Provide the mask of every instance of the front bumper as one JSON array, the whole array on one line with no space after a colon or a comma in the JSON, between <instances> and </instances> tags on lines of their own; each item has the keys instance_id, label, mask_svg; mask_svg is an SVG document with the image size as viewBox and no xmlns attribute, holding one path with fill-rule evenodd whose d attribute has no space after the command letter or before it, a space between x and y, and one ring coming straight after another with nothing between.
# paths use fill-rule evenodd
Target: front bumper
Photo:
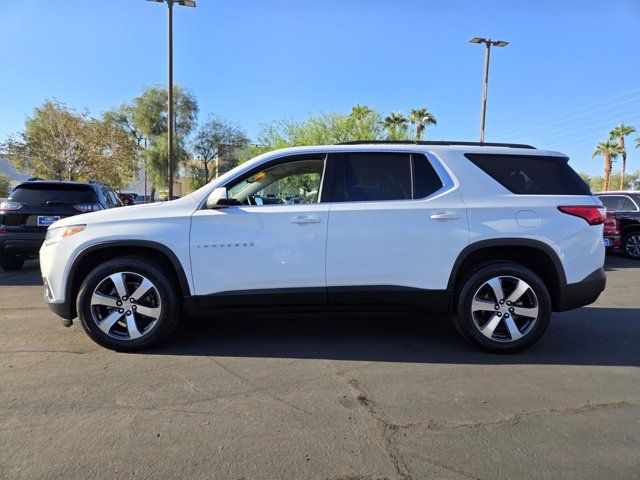
<instances>
[{"instance_id":1,"label":"front bumper","mask_svg":"<svg viewBox=\"0 0 640 480\"><path fill-rule=\"evenodd\" d=\"M590 274L582 280L576 283L560 285L558 297L554 311L565 311L581 307L595 302L601 293L605 289L606 283L606 276L603 266Z\"/></svg>"},{"instance_id":2,"label":"front bumper","mask_svg":"<svg viewBox=\"0 0 640 480\"><path fill-rule=\"evenodd\" d=\"M46 231L38 232L18 232L8 231L5 233L0 235L0 255L6 254L9 255L16 255L28 257L36 257L45 239Z\"/></svg>"}]
</instances>

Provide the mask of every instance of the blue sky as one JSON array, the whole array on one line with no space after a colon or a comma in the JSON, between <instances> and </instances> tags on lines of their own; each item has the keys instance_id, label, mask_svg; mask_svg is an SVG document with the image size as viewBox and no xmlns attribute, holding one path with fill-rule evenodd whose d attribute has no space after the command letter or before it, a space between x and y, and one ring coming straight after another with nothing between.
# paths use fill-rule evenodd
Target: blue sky
<instances>
[{"instance_id":1,"label":"blue sky","mask_svg":"<svg viewBox=\"0 0 640 480\"><path fill-rule=\"evenodd\" d=\"M346 112L357 102L385 111L406 111L415 106L428 106L439 122L428 134L429 139L478 140L483 48L466 42L475 35L511 41L506 48L492 50L486 140L524 142L569 153L575 169L598 174L601 162L590 158L594 146L620 120L640 127L640 3L636 0L584 1L514 1L296 0L245 1L199 0L197 9L177 8L175 14L175 81L190 88L199 100L202 119L211 113L238 123L254 138L261 124L280 118L300 119L311 113L335 111ZM55 98L96 115L137 96L144 86L166 83L166 7L142 0L1 0L0 13L0 141L23 128L25 117L46 98ZM640 150L630 149L630 169L640 169Z\"/></svg>"}]
</instances>

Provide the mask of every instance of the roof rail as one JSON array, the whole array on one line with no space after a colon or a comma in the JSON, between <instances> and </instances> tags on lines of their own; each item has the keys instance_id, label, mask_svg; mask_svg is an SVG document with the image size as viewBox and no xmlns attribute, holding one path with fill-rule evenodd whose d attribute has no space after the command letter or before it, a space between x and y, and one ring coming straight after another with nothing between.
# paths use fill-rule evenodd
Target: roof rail
<instances>
[{"instance_id":1,"label":"roof rail","mask_svg":"<svg viewBox=\"0 0 640 480\"><path fill-rule=\"evenodd\" d=\"M445 141L413 141L409 140L405 141L385 140L361 140L357 141L340 142L339 145L375 144L425 145L440 146L470 146L503 147L529 149L536 149L536 147L526 144L506 143L484 142Z\"/></svg>"}]
</instances>

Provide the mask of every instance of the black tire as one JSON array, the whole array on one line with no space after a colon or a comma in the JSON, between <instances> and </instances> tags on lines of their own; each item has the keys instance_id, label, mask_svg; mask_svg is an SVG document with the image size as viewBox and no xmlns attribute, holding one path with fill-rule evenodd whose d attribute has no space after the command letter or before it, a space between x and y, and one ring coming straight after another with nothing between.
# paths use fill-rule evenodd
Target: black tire
<instances>
[{"instance_id":1,"label":"black tire","mask_svg":"<svg viewBox=\"0 0 640 480\"><path fill-rule=\"evenodd\" d=\"M15 271L19 270L23 267L24 263L24 259L15 255L5 254L0 257L0 266L6 271Z\"/></svg>"},{"instance_id":2,"label":"black tire","mask_svg":"<svg viewBox=\"0 0 640 480\"><path fill-rule=\"evenodd\" d=\"M640 243L640 232L636 231L637 232L631 232L624 236L622 243L622 249L625 255L629 258L636 260L640 260L640 251L638 248L634 248Z\"/></svg>"},{"instance_id":3,"label":"black tire","mask_svg":"<svg viewBox=\"0 0 640 480\"><path fill-rule=\"evenodd\" d=\"M454 323L459 332L470 342L486 351L496 353L515 353L530 347L538 341L547 329L550 320L552 305L548 289L542 279L531 270L519 264L504 261L500 261L479 266L467 274L461 283L457 295L457 314L454 318ZM516 285L515 279L526 282L530 288L519 303L530 302L537 310L537 316L534 321L527 317L507 313L508 308L521 308L516 302L512 307L494 302L493 289L488 290L487 282L498 277L503 277L498 282L505 288L503 297L508 298L511 292L508 288ZM482 294L488 295L488 302L497 304L500 311L472 312L472 305L477 293ZM501 319L496 319L498 323L491 338L482 333L481 329L487 326L490 319L495 319L494 315L501 315ZM512 323L515 322L520 334L524 331L521 337L514 340L506 324L507 317L511 317ZM482 324L483 319L487 322Z\"/></svg>"},{"instance_id":4,"label":"black tire","mask_svg":"<svg viewBox=\"0 0 640 480\"><path fill-rule=\"evenodd\" d=\"M181 314L181 300L179 296L179 289L173 280L172 276L159 265L145 258L132 256L116 258L103 263L90 272L84 280L80 288L76 304L79 319L84 330L95 342L106 348L118 351L132 351L144 349L160 343L173 332L180 320ZM113 338L111 331L107 334L100 329L91 302L94 291L100 285L111 275L119 272L126 272L148 278L155 288L154 295L158 296L161 307L160 313L154 326L138 338ZM117 310L109 308L110 312ZM129 287L129 294L131 289L135 287Z\"/></svg>"}]
</instances>

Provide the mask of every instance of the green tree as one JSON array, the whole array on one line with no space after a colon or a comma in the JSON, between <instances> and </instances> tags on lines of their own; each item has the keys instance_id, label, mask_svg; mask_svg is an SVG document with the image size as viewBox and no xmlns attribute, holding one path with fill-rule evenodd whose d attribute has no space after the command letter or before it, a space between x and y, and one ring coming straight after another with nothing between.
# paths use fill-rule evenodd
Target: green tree
<instances>
[{"instance_id":1,"label":"green tree","mask_svg":"<svg viewBox=\"0 0 640 480\"><path fill-rule=\"evenodd\" d=\"M623 150L621 151L622 159L620 182L619 184L621 190L623 189L626 167L627 154L625 146L625 137L633 133L637 130L632 126L621 123L610 131L610 140L617 140L619 147Z\"/></svg>"},{"instance_id":2,"label":"green tree","mask_svg":"<svg viewBox=\"0 0 640 480\"><path fill-rule=\"evenodd\" d=\"M408 140L408 135L407 131L408 119L400 112L393 112L383 119L383 125L387 133L387 140L396 140L400 141L404 140Z\"/></svg>"},{"instance_id":3,"label":"green tree","mask_svg":"<svg viewBox=\"0 0 640 480\"><path fill-rule=\"evenodd\" d=\"M41 178L52 179L85 181L91 179L107 183L117 188L130 181L133 171L131 159L135 156L137 145L122 128L105 121L91 118L87 112L79 113L58 101L46 100L42 106L35 109L33 115L26 120L24 131L11 138L1 146L17 169Z\"/></svg>"},{"instance_id":4,"label":"green tree","mask_svg":"<svg viewBox=\"0 0 640 480\"><path fill-rule=\"evenodd\" d=\"M244 131L238 127L221 118L210 117L196 132L192 144L195 159L189 167L192 176L191 185L193 189L199 188L237 165L240 157L239 152L249 146L249 140Z\"/></svg>"},{"instance_id":5,"label":"green tree","mask_svg":"<svg viewBox=\"0 0 640 480\"><path fill-rule=\"evenodd\" d=\"M613 160L619 155L622 154L623 150L618 144L609 140L598 144L592 155L592 159L598 156L603 156L604 160L604 181L602 191L607 191L609 190L612 165Z\"/></svg>"},{"instance_id":6,"label":"green tree","mask_svg":"<svg viewBox=\"0 0 640 480\"><path fill-rule=\"evenodd\" d=\"M0 198L4 198L8 197L10 188L11 180L11 178L6 174L0 174Z\"/></svg>"},{"instance_id":7,"label":"green tree","mask_svg":"<svg viewBox=\"0 0 640 480\"><path fill-rule=\"evenodd\" d=\"M632 173L627 172L621 187L622 190L632 190L640 188L640 171L630 172ZM580 174L587 182L592 192L600 192L604 191L604 178L602 175L592 176L592 177L585 174ZM621 173L611 173L610 182L611 185L620 185Z\"/></svg>"},{"instance_id":8,"label":"green tree","mask_svg":"<svg viewBox=\"0 0 640 480\"><path fill-rule=\"evenodd\" d=\"M145 145L138 160L145 163L151 182L151 198L154 198L156 189L168 186L167 93L167 88L153 86L147 88L129 104L123 105L108 113L108 117L123 126L136 141L140 145ZM198 107L197 101L191 92L179 86L174 86L174 122L175 126L174 143L174 176L178 173L180 166L184 164L189 157L186 146L188 137L195 127L197 119Z\"/></svg>"},{"instance_id":9,"label":"green tree","mask_svg":"<svg viewBox=\"0 0 640 480\"><path fill-rule=\"evenodd\" d=\"M251 153L255 155L281 148L294 146L335 144L348 141L369 140L379 140L385 137L381 122L381 115L375 110L363 105L356 105L349 114L332 113L316 115L311 115L303 121L294 121L283 119L262 126L257 138L258 146L251 146Z\"/></svg>"},{"instance_id":10,"label":"green tree","mask_svg":"<svg viewBox=\"0 0 640 480\"><path fill-rule=\"evenodd\" d=\"M428 111L426 107L419 108L410 110L408 118L409 122L416 125L415 140L420 141L426 129L430 125L436 125L437 121L434 115Z\"/></svg>"}]
</instances>

